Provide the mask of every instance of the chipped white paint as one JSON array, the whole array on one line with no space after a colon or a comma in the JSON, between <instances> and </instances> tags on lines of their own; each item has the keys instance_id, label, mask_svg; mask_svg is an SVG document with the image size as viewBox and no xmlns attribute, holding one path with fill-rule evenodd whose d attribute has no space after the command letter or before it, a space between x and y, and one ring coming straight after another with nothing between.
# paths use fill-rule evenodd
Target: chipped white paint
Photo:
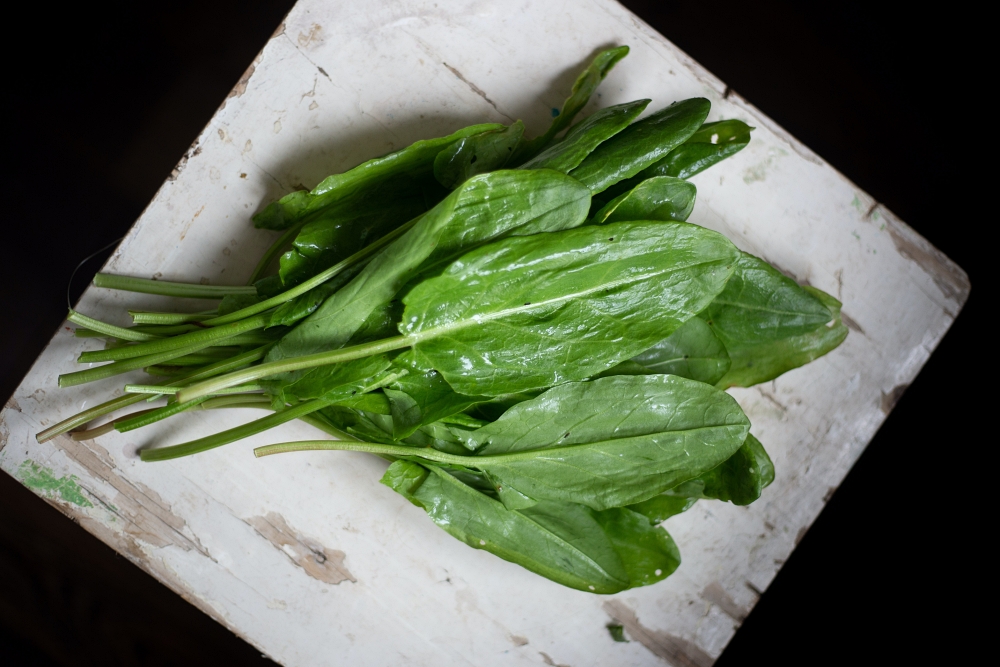
<instances>
[{"instance_id":1,"label":"chipped white paint","mask_svg":"<svg viewBox=\"0 0 1000 667\"><path fill-rule=\"evenodd\" d=\"M282 194L381 153L476 122L522 119L536 132L545 127L579 69L598 47L628 43L633 53L613 71L589 109L647 96L659 107L696 94L713 100L712 118L738 117L758 128L745 152L695 178L700 196L692 220L723 232L744 248L841 299L853 332L836 352L763 387L735 392L776 463L777 480L749 510L707 501L667 523L685 558L679 571L664 583L606 598L568 590L450 538L401 497L377 483L385 463L358 453L309 453L255 460L249 450L264 442L312 437L309 426L290 424L264 436L180 461L142 465L134 450L153 440L174 443L234 425L246 415L215 411L86 444L63 438L39 446L32 437L39 429L101 399L122 380L57 391L56 374L72 369L78 352L95 346L61 329L25 379L0 419L0 467L12 475L28 460L60 477L73 475L91 507L55 496L49 501L169 586L284 665L594 665L708 664L717 656L818 513L954 319L969 292L964 273L900 221L738 96L724 97L725 85L611 0L581 0L572 6L533 0L505 3L454 0L356 3L302 0L263 49L108 263L109 272L238 285L273 237L250 227L247 218L262 205ZM165 300L90 289L79 309L119 323L126 304L165 308ZM604 628L615 618L635 641L616 644Z\"/></svg>"}]
</instances>

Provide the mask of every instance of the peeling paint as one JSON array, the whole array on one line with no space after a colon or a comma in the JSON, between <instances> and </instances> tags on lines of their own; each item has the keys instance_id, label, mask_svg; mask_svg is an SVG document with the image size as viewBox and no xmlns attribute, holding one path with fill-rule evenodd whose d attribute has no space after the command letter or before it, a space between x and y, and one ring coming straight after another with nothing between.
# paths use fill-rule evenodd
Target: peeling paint
<instances>
[{"instance_id":1,"label":"peeling paint","mask_svg":"<svg viewBox=\"0 0 1000 667\"><path fill-rule=\"evenodd\" d=\"M726 592L719 582L714 581L705 588L700 594L701 598L713 604L726 614L741 624L748 615L748 611L736 603L734 599Z\"/></svg>"},{"instance_id":2,"label":"peeling paint","mask_svg":"<svg viewBox=\"0 0 1000 667\"><path fill-rule=\"evenodd\" d=\"M326 583L336 585L346 580L356 583L356 579L343 564L347 554L341 551L328 549L313 540L294 531L280 514L271 512L264 516L253 517L245 522L255 529L259 534L284 553L293 562L304 570L309 576Z\"/></svg>"},{"instance_id":3,"label":"peeling paint","mask_svg":"<svg viewBox=\"0 0 1000 667\"><path fill-rule=\"evenodd\" d=\"M261 51L254 59L245 71L227 97L226 101L233 98L239 98L246 92L248 85L256 70L257 65L259 65L263 58L263 51ZM226 103L224 100L222 108L224 108ZM282 24L282 35L284 31L283 28L284 24Z\"/></svg>"},{"instance_id":4,"label":"peeling paint","mask_svg":"<svg viewBox=\"0 0 1000 667\"><path fill-rule=\"evenodd\" d=\"M899 384L894 387L889 393L881 392L880 408L884 414L888 415L905 392L909 385L907 384Z\"/></svg>"},{"instance_id":5,"label":"peeling paint","mask_svg":"<svg viewBox=\"0 0 1000 667\"><path fill-rule=\"evenodd\" d=\"M176 546L186 551L194 550L206 556L210 555L195 535L190 534L185 520L173 513L171 507L153 490L140 482L128 480L118 474L114 460L106 450L94 441L77 441L65 436L59 436L51 441L55 446L87 471L91 477L107 484L116 491L114 497L103 498L98 488L88 488L88 492L109 512L122 520L122 530L129 538L154 547Z\"/></svg>"},{"instance_id":6,"label":"peeling paint","mask_svg":"<svg viewBox=\"0 0 1000 667\"><path fill-rule=\"evenodd\" d=\"M640 623L634 611L618 600L607 600L602 606L605 612L615 621L622 626L631 638L642 645L655 655L675 667L711 667L715 660L709 654L692 642L680 638L663 631L657 631L647 628Z\"/></svg>"},{"instance_id":7,"label":"peeling paint","mask_svg":"<svg viewBox=\"0 0 1000 667\"><path fill-rule=\"evenodd\" d=\"M925 271L934 281L945 297L956 302L960 307L966 301L971 287L967 274L947 256L918 234L910 227L892 215L886 215L886 228L899 254L912 261Z\"/></svg>"},{"instance_id":8,"label":"peeling paint","mask_svg":"<svg viewBox=\"0 0 1000 667\"><path fill-rule=\"evenodd\" d=\"M51 469L41 466L30 460L24 460L18 469L15 476L23 485L48 498L58 495L63 501L71 503L80 507L89 508L94 506L82 493L77 481L77 477L73 475L57 478Z\"/></svg>"},{"instance_id":9,"label":"peeling paint","mask_svg":"<svg viewBox=\"0 0 1000 667\"><path fill-rule=\"evenodd\" d=\"M569 665L562 663L558 663L553 660L549 655L544 652L539 652L539 654L542 658L545 665L552 667L570 667Z\"/></svg>"}]
</instances>

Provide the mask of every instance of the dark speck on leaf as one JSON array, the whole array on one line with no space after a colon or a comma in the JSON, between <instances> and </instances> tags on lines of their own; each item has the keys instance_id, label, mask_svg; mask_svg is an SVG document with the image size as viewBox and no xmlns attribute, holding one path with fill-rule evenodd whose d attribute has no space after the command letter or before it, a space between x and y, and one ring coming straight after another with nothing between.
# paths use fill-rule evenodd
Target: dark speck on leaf
<instances>
[{"instance_id":1,"label":"dark speck on leaf","mask_svg":"<svg viewBox=\"0 0 1000 667\"><path fill-rule=\"evenodd\" d=\"M614 240L614 237L611 237L607 240L612 241Z\"/></svg>"},{"instance_id":2,"label":"dark speck on leaf","mask_svg":"<svg viewBox=\"0 0 1000 667\"><path fill-rule=\"evenodd\" d=\"M570 433L571 432L566 432L563 437L564 438L569 437Z\"/></svg>"},{"instance_id":3,"label":"dark speck on leaf","mask_svg":"<svg viewBox=\"0 0 1000 667\"><path fill-rule=\"evenodd\" d=\"M475 155L473 155L470 161L470 164L474 164L477 160L477 156Z\"/></svg>"},{"instance_id":4,"label":"dark speck on leaf","mask_svg":"<svg viewBox=\"0 0 1000 667\"><path fill-rule=\"evenodd\" d=\"M531 305L531 302L525 302L525 304L523 305L527 306Z\"/></svg>"}]
</instances>

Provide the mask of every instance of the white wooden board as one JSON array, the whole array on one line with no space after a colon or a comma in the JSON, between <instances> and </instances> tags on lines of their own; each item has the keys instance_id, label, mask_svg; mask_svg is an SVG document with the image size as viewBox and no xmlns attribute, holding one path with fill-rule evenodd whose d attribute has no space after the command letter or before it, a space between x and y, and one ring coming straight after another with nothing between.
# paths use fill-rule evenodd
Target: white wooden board
<instances>
[{"instance_id":1,"label":"white wooden board","mask_svg":"<svg viewBox=\"0 0 1000 667\"><path fill-rule=\"evenodd\" d=\"M652 111L684 97L706 96L714 103L711 118L739 117L757 128L746 151L694 178L700 192L692 221L723 232L741 247L841 299L852 333L835 353L764 386L735 392L776 464L777 480L749 509L707 501L667 523L685 558L678 572L663 583L613 596L596 596L564 588L445 535L418 509L378 482L386 463L365 454L327 452L254 459L250 449L268 441L308 438L315 432L301 423L189 459L151 465L136 460L136 448L155 440L171 444L233 425L246 415L215 412L82 444L63 437L39 446L35 432L105 397L121 379L57 391L56 376L74 368L78 353L98 345L60 329L0 415L0 467L197 606L284 665L709 665L719 654L836 487L951 324L969 293L965 273L894 216L738 96L659 35L612 0L485 2L466 0L370 0L366 3L300 0L110 259L106 272L240 285L273 236L251 229L248 216L275 197L379 154L477 122L524 119L531 132L545 128L579 70L598 48L627 43L633 51L608 77L588 110L641 97L653 97ZM125 306L166 306L157 298L89 289L78 306L83 312L121 323ZM625 625L631 643L614 643L604 627L613 620Z\"/></svg>"}]
</instances>

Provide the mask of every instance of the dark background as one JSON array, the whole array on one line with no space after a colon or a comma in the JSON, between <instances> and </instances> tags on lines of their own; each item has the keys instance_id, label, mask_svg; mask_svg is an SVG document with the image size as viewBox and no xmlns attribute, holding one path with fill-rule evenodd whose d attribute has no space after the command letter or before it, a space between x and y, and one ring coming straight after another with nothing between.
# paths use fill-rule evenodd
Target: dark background
<instances>
[{"instance_id":1,"label":"dark background","mask_svg":"<svg viewBox=\"0 0 1000 667\"><path fill-rule=\"evenodd\" d=\"M628 0L624 4L907 222L968 271L975 288L965 310L716 664L872 663L909 657L962 664L961 647L976 643L971 610L962 610L960 593L974 589L978 539L959 530L952 518L965 493L960 481L932 476L940 470L964 470L973 455L951 464L946 454L989 445L971 434L966 386L974 329L980 318L983 273L975 259L975 213L964 167L973 150L989 149L991 124L967 117L964 79L972 61L957 40L974 28L976 19L957 10L904 17L860 2L810 3L758 0L752 4ZM138 13L134 4L86 3L52 8L46 17L33 12L9 23L27 41L6 59L3 75L9 117L5 134L4 259L0 264L0 288L7 319L0 328L0 400L9 396L65 316L65 289L71 270L85 256L124 234L293 3L289 1L179 0ZM0 663L35 665L153 665L268 664L261 655L6 476L0 473ZM107 253L84 265L72 288L74 301Z\"/></svg>"}]
</instances>

